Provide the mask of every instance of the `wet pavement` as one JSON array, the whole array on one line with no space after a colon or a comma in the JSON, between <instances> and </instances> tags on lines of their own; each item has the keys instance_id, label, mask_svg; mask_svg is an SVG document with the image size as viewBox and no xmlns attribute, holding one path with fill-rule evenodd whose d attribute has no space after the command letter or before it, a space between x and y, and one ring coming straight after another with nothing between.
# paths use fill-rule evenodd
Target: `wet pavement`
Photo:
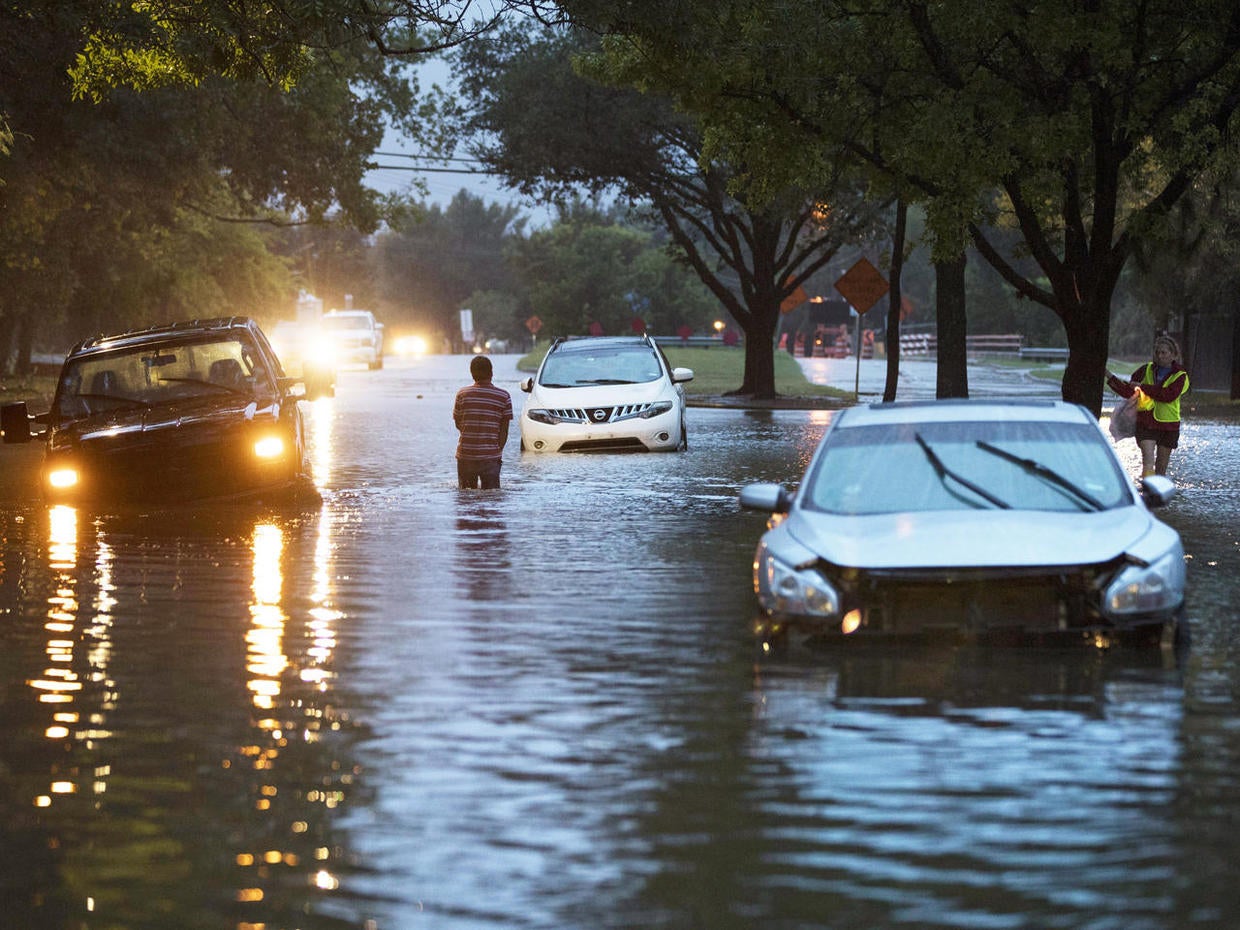
<instances>
[{"instance_id":1,"label":"wet pavement","mask_svg":"<svg viewBox=\"0 0 1240 930\"><path fill-rule=\"evenodd\" d=\"M467 379L467 358L435 357L342 374L338 396L306 406L322 507L300 513L239 507L122 514L44 507L9 489L0 494L0 885L4 925L27 930L534 928L1164 928L1240 926L1234 863L1240 853L1240 650L1236 649L1240 428L1217 420L1188 421L1171 469L1183 493L1165 514L1187 543L1194 646L1181 666L1159 651L930 650L757 657L746 628L754 613L748 572L762 517L737 510L736 489L753 480L796 482L831 412L691 409L688 453L650 456L522 456L513 430L500 492L460 492L455 486L451 397ZM497 381L521 403L514 357L497 358Z\"/></svg>"}]
</instances>

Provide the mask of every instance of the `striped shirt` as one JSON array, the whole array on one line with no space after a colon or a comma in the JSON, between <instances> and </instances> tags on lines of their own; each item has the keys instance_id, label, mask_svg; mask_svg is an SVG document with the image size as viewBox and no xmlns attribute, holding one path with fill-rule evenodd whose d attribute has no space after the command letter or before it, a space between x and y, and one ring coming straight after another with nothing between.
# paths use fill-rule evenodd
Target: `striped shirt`
<instances>
[{"instance_id":1,"label":"striped shirt","mask_svg":"<svg viewBox=\"0 0 1240 930\"><path fill-rule=\"evenodd\" d=\"M460 433L456 454L456 458L472 461L495 461L501 458L502 449L499 443L500 427L502 423L513 419L513 408L509 393L488 380L461 388L455 398L453 418Z\"/></svg>"}]
</instances>

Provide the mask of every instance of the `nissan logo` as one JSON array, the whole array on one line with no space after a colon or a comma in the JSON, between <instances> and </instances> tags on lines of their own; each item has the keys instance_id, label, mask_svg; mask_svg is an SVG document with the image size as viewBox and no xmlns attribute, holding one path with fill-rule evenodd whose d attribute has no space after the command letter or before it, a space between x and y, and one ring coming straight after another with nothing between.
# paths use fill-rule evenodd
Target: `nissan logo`
<instances>
[{"instance_id":1,"label":"nissan logo","mask_svg":"<svg viewBox=\"0 0 1240 930\"><path fill-rule=\"evenodd\" d=\"M595 422L603 422L607 419L608 413L605 409L598 408L592 411L592 417Z\"/></svg>"}]
</instances>

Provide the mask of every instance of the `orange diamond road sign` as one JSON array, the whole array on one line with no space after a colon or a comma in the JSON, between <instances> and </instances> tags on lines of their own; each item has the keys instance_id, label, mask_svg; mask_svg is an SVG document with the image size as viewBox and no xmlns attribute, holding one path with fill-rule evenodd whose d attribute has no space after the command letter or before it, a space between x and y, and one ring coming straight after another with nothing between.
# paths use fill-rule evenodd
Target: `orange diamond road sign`
<instances>
[{"instance_id":1,"label":"orange diamond road sign","mask_svg":"<svg viewBox=\"0 0 1240 930\"><path fill-rule=\"evenodd\" d=\"M798 286L793 292L782 300L780 308L782 313L788 313L809 299L808 295L803 286Z\"/></svg>"},{"instance_id":2,"label":"orange diamond road sign","mask_svg":"<svg viewBox=\"0 0 1240 930\"><path fill-rule=\"evenodd\" d=\"M542 321L538 316L534 315L529 318L525 323L527 329L533 334L537 334L542 325Z\"/></svg>"},{"instance_id":3,"label":"orange diamond road sign","mask_svg":"<svg viewBox=\"0 0 1240 930\"><path fill-rule=\"evenodd\" d=\"M876 302L889 291L888 283L872 263L863 257L856 262L845 274L835 282L835 288L852 306L859 314L863 314L873 307Z\"/></svg>"}]
</instances>

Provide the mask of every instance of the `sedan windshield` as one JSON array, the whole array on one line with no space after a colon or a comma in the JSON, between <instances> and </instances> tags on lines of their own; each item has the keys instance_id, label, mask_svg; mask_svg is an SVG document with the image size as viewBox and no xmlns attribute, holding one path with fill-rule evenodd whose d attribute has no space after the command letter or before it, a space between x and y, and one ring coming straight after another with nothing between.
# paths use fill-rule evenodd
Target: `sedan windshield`
<instances>
[{"instance_id":1,"label":"sedan windshield","mask_svg":"<svg viewBox=\"0 0 1240 930\"><path fill-rule=\"evenodd\" d=\"M865 426L833 430L810 476L803 505L812 510L851 515L995 508L1081 512L1115 507L1132 502L1127 481L1104 437L1090 424L1031 422L951 422Z\"/></svg>"},{"instance_id":2,"label":"sedan windshield","mask_svg":"<svg viewBox=\"0 0 1240 930\"><path fill-rule=\"evenodd\" d=\"M70 361L63 373L57 389L55 411L63 421L130 407L151 407L193 398L228 396L249 397L274 393L272 373L267 371L250 342L229 336L122 346L110 351L87 354Z\"/></svg>"},{"instance_id":3,"label":"sedan windshield","mask_svg":"<svg viewBox=\"0 0 1240 930\"><path fill-rule=\"evenodd\" d=\"M658 357L653 349L646 346L630 346L595 348L588 351L563 350L552 353L547 359L542 370L539 383L549 387L571 387L606 384L646 383L659 379L663 373Z\"/></svg>"}]
</instances>

